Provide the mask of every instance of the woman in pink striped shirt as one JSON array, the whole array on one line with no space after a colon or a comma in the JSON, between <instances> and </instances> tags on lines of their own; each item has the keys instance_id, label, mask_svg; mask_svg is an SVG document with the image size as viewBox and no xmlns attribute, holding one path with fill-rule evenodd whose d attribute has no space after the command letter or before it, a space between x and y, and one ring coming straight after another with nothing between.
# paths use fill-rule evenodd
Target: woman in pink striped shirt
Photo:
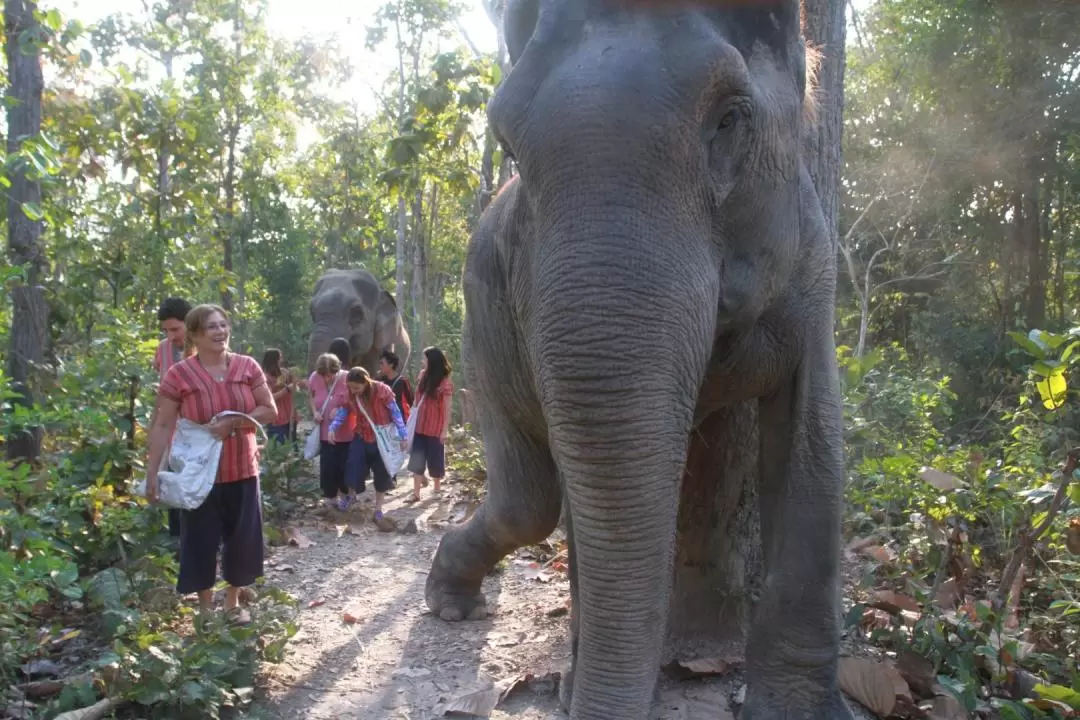
<instances>
[{"instance_id":1,"label":"woman in pink striped shirt","mask_svg":"<svg viewBox=\"0 0 1080 720\"><path fill-rule=\"evenodd\" d=\"M273 422L277 408L261 367L253 358L229 352L230 324L226 312L217 305L200 305L191 310L185 320L187 340L195 346L197 354L170 367L158 391L158 413L150 433L146 496L153 501L158 493L158 469L179 417L207 426L223 443L216 484L200 508L182 512L180 566L177 589L182 594L197 592L203 613L211 612L218 551L222 549L222 573L227 584L225 608L238 623L250 622L250 616L238 606L240 588L254 583L263 573L263 542L256 428L247 420L233 416L220 417L224 411L243 412L262 424Z\"/></svg>"}]
</instances>

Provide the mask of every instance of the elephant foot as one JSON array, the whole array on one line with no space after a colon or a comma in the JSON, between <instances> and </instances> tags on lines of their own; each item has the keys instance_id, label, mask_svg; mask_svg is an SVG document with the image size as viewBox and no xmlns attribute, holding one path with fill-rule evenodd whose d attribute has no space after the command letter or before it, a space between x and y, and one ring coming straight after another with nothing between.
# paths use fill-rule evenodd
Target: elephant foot
<instances>
[{"instance_id":1,"label":"elephant foot","mask_svg":"<svg viewBox=\"0 0 1080 720\"><path fill-rule=\"evenodd\" d=\"M840 692L836 690L824 702L808 707L804 705L793 706L794 699L790 696L753 696L749 694L738 716L739 720L854 720L854 716Z\"/></svg>"},{"instance_id":2,"label":"elephant foot","mask_svg":"<svg viewBox=\"0 0 1080 720\"><path fill-rule=\"evenodd\" d=\"M572 667L564 671L560 677L559 688L559 701L562 708L568 715L571 711L573 692L573 679L574 675Z\"/></svg>"},{"instance_id":3,"label":"elephant foot","mask_svg":"<svg viewBox=\"0 0 1080 720\"><path fill-rule=\"evenodd\" d=\"M478 588L468 588L453 581L433 566L426 583L425 598L429 609L444 621L455 622L466 620L482 620L487 617L486 599Z\"/></svg>"}]
</instances>

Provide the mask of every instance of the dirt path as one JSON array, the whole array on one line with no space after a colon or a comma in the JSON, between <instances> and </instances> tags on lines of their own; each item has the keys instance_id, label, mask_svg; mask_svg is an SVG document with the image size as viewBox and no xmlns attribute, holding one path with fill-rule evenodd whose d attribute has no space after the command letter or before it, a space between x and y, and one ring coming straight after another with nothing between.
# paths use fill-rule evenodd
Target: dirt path
<instances>
[{"instance_id":1,"label":"dirt path","mask_svg":"<svg viewBox=\"0 0 1080 720\"><path fill-rule=\"evenodd\" d=\"M541 676L562 670L569 662L567 603L570 589L564 571L544 572L526 549L483 582L491 617L482 622L446 623L427 612L423 592L430 561L446 528L465 521L473 508L451 481L440 498L432 498L429 488L422 503L411 507L400 502L409 495L403 482L392 496L387 513L403 524L414 519L417 533L380 532L371 521L370 504L344 514L309 512L295 525L312 546L276 548L268 561L267 579L299 598L301 626L284 663L264 668L258 716L286 720L426 720L444 717L452 702L461 696L528 673ZM654 720L729 720L729 699L738 694L739 678L730 677L684 681L664 680L652 716ZM511 694L489 716L494 719L545 720L567 717L559 708L555 681L544 678ZM345 613L357 618L355 624L343 623Z\"/></svg>"}]
</instances>

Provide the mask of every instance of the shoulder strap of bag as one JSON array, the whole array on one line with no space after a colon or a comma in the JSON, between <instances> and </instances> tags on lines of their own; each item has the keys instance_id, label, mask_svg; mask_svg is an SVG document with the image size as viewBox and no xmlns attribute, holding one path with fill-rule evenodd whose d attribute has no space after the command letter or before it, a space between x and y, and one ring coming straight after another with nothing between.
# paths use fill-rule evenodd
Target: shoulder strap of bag
<instances>
[{"instance_id":1,"label":"shoulder strap of bag","mask_svg":"<svg viewBox=\"0 0 1080 720\"><path fill-rule=\"evenodd\" d=\"M336 376L334 382L329 388L320 413L325 416L326 410L334 392L341 378L341 373L339 372Z\"/></svg>"},{"instance_id":2,"label":"shoulder strap of bag","mask_svg":"<svg viewBox=\"0 0 1080 720\"><path fill-rule=\"evenodd\" d=\"M260 435L264 442L268 443L269 441L262 424L249 415L238 411L223 411L217 415L220 416L236 416L246 419L255 425L257 431Z\"/></svg>"},{"instance_id":3,"label":"shoulder strap of bag","mask_svg":"<svg viewBox=\"0 0 1080 720\"><path fill-rule=\"evenodd\" d=\"M365 409L361 400L355 399L354 401L358 409L365 418L369 424L376 433L377 435L377 427L368 413Z\"/></svg>"}]
</instances>

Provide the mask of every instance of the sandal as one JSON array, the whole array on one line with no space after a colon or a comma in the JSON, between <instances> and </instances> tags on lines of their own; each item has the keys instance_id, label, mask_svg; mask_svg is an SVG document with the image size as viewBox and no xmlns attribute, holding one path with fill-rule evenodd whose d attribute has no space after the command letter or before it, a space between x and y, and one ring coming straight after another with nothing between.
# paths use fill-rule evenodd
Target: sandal
<instances>
[{"instance_id":1,"label":"sandal","mask_svg":"<svg viewBox=\"0 0 1080 720\"><path fill-rule=\"evenodd\" d=\"M421 496L414 494L408 498L402 501L407 504L413 504L421 501Z\"/></svg>"},{"instance_id":2,"label":"sandal","mask_svg":"<svg viewBox=\"0 0 1080 720\"><path fill-rule=\"evenodd\" d=\"M376 524L377 523L383 519L384 515L382 511L377 511L374 513L373 520Z\"/></svg>"},{"instance_id":3,"label":"sandal","mask_svg":"<svg viewBox=\"0 0 1080 720\"><path fill-rule=\"evenodd\" d=\"M226 612L226 617L230 624L238 626L248 625L253 621L250 612L245 609L238 606L233 608Z\"/></svg>"}]
</instances>

